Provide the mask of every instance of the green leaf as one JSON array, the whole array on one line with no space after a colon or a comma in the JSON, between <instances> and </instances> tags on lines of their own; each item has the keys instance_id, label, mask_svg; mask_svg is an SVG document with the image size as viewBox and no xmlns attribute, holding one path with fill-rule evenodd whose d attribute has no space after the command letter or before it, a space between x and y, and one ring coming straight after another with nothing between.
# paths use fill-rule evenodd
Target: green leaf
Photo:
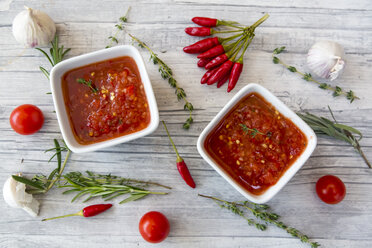
<instances>
[{"instance_id":1,"label":"green leaf","mask_svg":"<svg viewBox=\"0 0 372 248\"><path fill-rule=\"evenodd\" d=\"M303 79L307 81L310 81L312 79L312 75L309 73L305 73Z\"/></svg>"},{"instance_id":2,"label":"green leaf","mask_svg":"<svg viewBox=\"0 0 372 248\"><path fill-rule=\"evenodd\" d=\"M275 48L273 52L274 54L278 54L282 53L285 49L287 47L283 46L279 48Z\"/></svg>"},{"instance_id":3,"label":"green leaf","mask_svg":"<svg viewBox=\"0 0 372 248\"><path fill-rule=\"evenodd\" d=\"M336 86L333 94L334 97L340 96L342 93L342 89L338 86Z\"/></svg>"},{"instance_id":4,"label":"green leaf","mask_svg":"<svg viewBox=\"0 0 372 248\"><path fill-rule=\"evenodd\" d=\"M297 69L295 67L291 66L290 67L289 65L288 70L292 72L297 72Z\"/></svg>"},{"instance_id":5,"label":"green leaf","mask_svg":"<svg viewBox=\"0 0 372 248\"><path fill-rule=\"evenodd\" d=\"M57 139L54 139L55 146L56 150L57 162L58 167L57 165L58 172L60 171L62 163L61 152L61 148L59 143Z\"/></svg>"},{"instance_id":6,"label":"green leaf","mask_svg":"<svg viewBox=\"0 0 372 248\"><path fill-rule=\"evenodd\" d=\"M323 89L327 89L328 88L328 84L324 83L321 83L319 86L319 88Z\"/></svg>"},{"instance_id":7,"label":"green leaf","mask_svg":"<svg viewBox=\"0 0 372 248\"><path fill-rule=\"evenodd\" d=\"M17 181L26 185L39 189L43 190L46 189L39 184L26 178L14 175L12 175L12 178Z\"/></svg>"},{"instance_id":8,"label":"green leaf","mask_svg":"<svg viewBox=\"0 0 372 248\"><path fill-rule=\"evenodd\" d=\"M120 202L119 203L119 204L123 204L128 202L137 200L146 196L147 195L149 194L147 193L142 193L140 194L135 194L127 198Z\"/></svg>"},{"instance_id":9,"label":"green leaf","mask_svg":"<svg viewBox=\"0 0 372 248\"><path fill-rule=\"evenodd\" d=\"M90 190L84 190L79 193L75 195L71 201L71 204L73 202L80 197L88 193L89 193Z\"/></svg>"},{"instance_id":10,"label":"green leaf","mask_svg":"<svg viewBox=\"0 0 372 248\"><path fill-rule=\"evenodd\" d=\"M278 57L274 56L273 59L273 63L275 64L279 64L280 61Z\"/></svg>"}]
</instances>

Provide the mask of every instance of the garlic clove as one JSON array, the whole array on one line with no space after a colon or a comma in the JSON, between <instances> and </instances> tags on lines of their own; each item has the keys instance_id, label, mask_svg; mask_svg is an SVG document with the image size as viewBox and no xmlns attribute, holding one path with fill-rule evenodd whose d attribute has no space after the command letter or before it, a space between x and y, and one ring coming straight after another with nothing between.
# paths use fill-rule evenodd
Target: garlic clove
<instances>
[{"instance_id":1,"label":"garlic clove","mask_svg":"<svg viewBox=\"0 0 372 248\"><path fill-rule=\"evenodd\" d=\"M345 66L345 62L343 59L345 56L343 47L339 44L335 42L331 41L319 41L312 46L309 51L307 57L307 65L314 75L315 74L317 76L331 80L331 81L337 78L342 72Z\"/></svg>"},{"instance_id":2,"label":"garlic clove","mask_svg":"<svg viewBox=\"0 0 372 248\"><path fill-rule=\"evenodd\" d=\"M38 215L39 209L39 202L35 199L33 198L32 194L30 194L26 193L26 188L25 184L16 181L10 176L6 181L4 184L3 189L3 196L6 203L10 206L16 208L21 208L31 215L31 216L35 217Z\"/></svg>"},{"instance_id":3,"label":"garlic clove","mask_svg":"<svg viewBox=\"0 0 372 248\"><path fill-rule=\"evenodd\" d=\"M12 27L13 34L15 38L18 42L26 47L44 46L50 43L55 36L56 28L54 21L44 12L39 10L34 10L25 6L26 10L19 13L14 19Z\"/></svg>"}]
</instances>

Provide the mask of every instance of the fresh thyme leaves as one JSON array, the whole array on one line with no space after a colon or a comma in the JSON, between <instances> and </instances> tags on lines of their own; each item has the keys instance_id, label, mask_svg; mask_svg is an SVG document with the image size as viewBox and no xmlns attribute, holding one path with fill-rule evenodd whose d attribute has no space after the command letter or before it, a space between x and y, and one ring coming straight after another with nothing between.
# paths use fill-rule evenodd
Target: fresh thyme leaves
<instances>
[{"instance_id":1,"label":"fresh thyme leaves","mask_svg":"<svg viewBox=\"0 0 372 248\"><path fill-rule=\"evenodd\" d=\"M31 189L28 189L27 192L33 194L43 194L48 192L61 177L71 152L66 145L60 146L58 140L54 139L55 147L47 150L45 152L53 151L55 152L49 160L50 161L55 157L57 157L57 167L50 173L48 177L41 175L35 175L31 180L23 177L16 176L12 176L14 180L25 184L31 187ZM63 164L62 162L62 151L67 151Z\"/></svg>"},{"instance_id":2,"label":"fresh thyme leaves","mask_svg":"<svg viewBox=\"0 0 372 248\"><path fill-rule=\"evenodd\" d=\"M112 47L113 44L118 44L119 42L117 36L120 31L124 30L124 25L128 20L128 15L131 8L132 7L128 7L128 8L125 15L119 18L119 23L115 24L116 31L114 35L108 37L108 38L110 42L105 48L109 48Z\"/></svg>"},{"instance_id":3,"label":"fresh thyme leaves","mask_svg":"<svg viewBox=\"0 0 372 248\"><path fill-rule=\"evenodd\" d=\"M348 91L344 91L341 87L337 86L334 87L329 84L325 83L322 83L314 79L310 73L304 73L297 70L296 67L288 65L276 56L277 55L281 53L285 50L285 46L278 48L274 49L273 53L272 54L273 63L276 64L281 64L285 67L290 71L298 74L301 75L304 80L309 82L313 82L319 85L319 88L326 90L329 90L333 92L333 96L336 97L342 95L346 97L350 102L351 104L355 99L359 99L359 97L355 96L354 92L352 90Z\"/></svg>"},{"instance_id":4,"label":"fresh thyme leaves","mask_svg":"<svg viewBox=\"0 0 372 248\"><path fill-rule=\"evenodd\" d=\"M173 73L171 69L165 62L160 59L156 53L148 46L143 42L131 34L127 34L132 38L133 41L137 42L139 47L147 49L150 53L150 59L154 64L159 66L159 71L161 75L161 76L164 80L168 80L169 85L174 88L175 88L175 93L177 96L177 98L180 102L181 98L184 102L184 110L190 111L189 112L189 116L188 118L183 125L184 130L185 129L189 129L191 124L193 123L192 113L193 109L193 105L187 100L185 91L181 88L179 86L176 80L173 75Z\"/></svg>"},{"instance_id":5,"label":"fresh thyme leaves","mask_svg":"<svg viewBox=\"0 0 372 248\"><path fill-rule=\"evenodd\" d=\"M319 243L310 241L308 237L295 228L287 226L283 222L279 221L280 216L277 214L269 211L269 206L265 204L255 204L247 201L239 202L231 202L220 199L212 196L209 196L198 194L202 197L211 199L215 201L220 207L225 208L238 215L242 217L247 221L249 225L253 225L258 229L263 231L267 229L267 224L272 224L284 230L288 233L294 237L299 238L303 243L307 243L313 248L319 247L320 245ZM265 223L261 223L254 220L246 217L244 211L248 211L247 210L251 212L255 218Z\"/></svg>"},{"instance_id":6,"label":"fresh thyme leaves","mask_svg":"<svg viewBox=\"0 0 372 248\"><path fill-rule=\"evenodd\" d=\"M64 183L61 183L60 188L70 188L62 193L64 194L71 193L77 193L70 202L72 202L81 197L88 195L88 197L83 201L85 202L95 197L102 197L106 201L127 194L131 195L118 204L122 204L131 201L137 200L150 194L164 195L169 193L163 192L155 192L146 190L142 188L143 186L154 185L170 189L170 187L155 183L135 180L108 175L99 175L88 171L86 176L79 172L72 172L68 173L63 176Z\"/></svg>"},{"instance_id":7,"label":"fresh thyme leaves","mask_svg":"<svg viewBox=\"0 0 372 248\"><path fill-rule=\"evenodd\" d=\"M97 93L98 92L98 88L93 84L91 80L88 81L84 79L80 78L78 78L77 81L78 83L83 84L89 87L93 93Z\"/></svg>"},{"instance_id":8,"label":"fresh thyme leaves","mask_svg":"<svg viewBox=\"0 0 372 248\"><path fill-rule=\"evenodd\" d=\"M266 134L261 132L255 128L252 129L247 127L245 124L240 124L240 125L242 129L245 133L246 135L250 135L253 139L257 134L268 136L266 137L270 137L271 136L271 132L266 133Z\"/></svg>"},{"instance_id":9,"label":"fresh thyme leaves","mask_svg":"<svg viewBox=\"0 0 372 248\"><path fill-rule=\"evenodd\" d=\"M65 50L63 44L60 48L59 45L59 40L57 34L54 39L51 43L52 47L50 49L50 56L43 50L39 48L35 48L44 54L53 67L57 64L62 61L64 57L71 49L69 48ZM44 68L40 66L39 68L48 79L49 81L49 72Z\"/></svg>"},{"instance_id":10,"label":"fresh thyme leaves","mask_svg":"<svg viewBox=\"0 0 372 248\"><path fill-rule=\"evenodd\" d=\"M372 169L372 166L361 149L359 142L362 138L362 133L358 130L352 127L343 124L339 124L334 117L333 113L329 106L327 106L334 121L328 119L324 117L319 117L309 113L303 114L297 113L317 134L329 135L327 136L333 137L339 140L343 140L353 146L358 152L364 160L367 165ZM356 137L355 135L360 136Z\"/></svg>"}]
</instances>

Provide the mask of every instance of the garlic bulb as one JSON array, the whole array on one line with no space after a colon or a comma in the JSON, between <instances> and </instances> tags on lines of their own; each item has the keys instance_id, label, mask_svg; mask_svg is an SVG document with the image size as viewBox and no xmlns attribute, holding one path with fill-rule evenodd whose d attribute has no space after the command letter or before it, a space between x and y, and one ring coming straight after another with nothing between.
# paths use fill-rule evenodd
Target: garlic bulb
<instances>
[{"instance_id":1,"label":"garlic bulb","mask_svg":"<svg viewBox=\"0 0 372 248\"><path fill-rule=\"evenodd\" d=\"M307 57L307 65L312 72L319 77L328 79L332 81L338 77L344 69L345 63L343 59L345 55L343 47L339 44L335 42L331 41L319 41L312 46L309 51Z\"/></svg>"},{"instance_id":2,"label":"garlic bulb","mask_svg":"<svg viewBox=\"0 0 372 248\"><path fill-rule=\"evenodd\" d=\"M35 217L38 215L39 209L39 202L35 199L33 198L32 194L29 194L25 192L26 188L25 184L16 181L11 177L9 177L4 184L3 189L3 196L6 203L10 206L16 208L21 208L31 215L31 216Z\"/></svg>"},{"instance_id":3,"label":"garlic bulb","mask_svg":"<svg viewBox=\"0 0 372 248\"><path fill-rule=\"evenodd\" d=\"M13 34L16 40L21 44L27 47L31 47L42 46L46 45L51 42L55 35L56 27L54 22L45 12L38 10L34 10L25 6L26 9L18 14L14 19L12 28Z\"/></svg>"}]
</instances>

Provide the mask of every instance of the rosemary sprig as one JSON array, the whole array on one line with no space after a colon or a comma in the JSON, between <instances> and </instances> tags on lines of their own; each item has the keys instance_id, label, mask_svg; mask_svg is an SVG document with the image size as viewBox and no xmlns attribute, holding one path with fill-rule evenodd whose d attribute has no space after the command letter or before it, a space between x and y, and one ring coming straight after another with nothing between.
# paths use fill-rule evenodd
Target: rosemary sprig
<instances>
[{"instance_id":1,"label":"rosemary sprig","mask_svg":"<svg viewBox=\"0 0 372 248\"><path fill-rule=\"evenodd\" d=\"M62 193L64 194L71 193L77 193L74 198L70 201L73 202L77 199L85 195L89 196L83 201L85 202L95 197L101 197L107 201L111 199L127 194L131 195L129 197L121 201L119 204L128 203L126 202L137 200L146 196L150 194L162 195L169 194L165 192L155 192L146 190L142 188L142 186L149 185L155 185L170 189L170 187L162 185L155 183L123 178L115 176L107 175L99 175L88 171L86 176L79 172L71 172L63 176L65 182L58 187L63 188L70 188Z\"/></svg>"},{"instance_id":2,"label":"rosemary sprig","mask_svg":"<svg viewBox=\"0 0 372 248\"><path fill-rule=\"evenodd\" d=\"M77 81L78 83L83 84L89 87L93 93L97 93L98 92L98 88L94 85L90 79L89 80L89 81L86 80L82 78L78 78Z\"/></svg>"},{"instance_id":3,"label":"rosemary sprig","mask_svg":"<svg viewBox=\"0 0 372 248\"><path fill-rule=\"evenodd\" d=\"M259 131L259 130L255 128L251 129L253 128L249 128L244 124L239 124L244 132L245 132L246 135L250 135L253 139L257 134L263 135L269 137L273 134L271 132L267 132L266 134Z\"/></svg>"},{"instance_id":4,"label":"rosemary sprig","mask_svg":"<svg viewBox=\"0 0 372 248\"><path fill-rule=\"evenodd\" d=\"M330 107L328 106L331 115L334 121L328 119L324 117L319 117L309 113L303 114L297 113L317 134L329 135L327 136L333 137L339 140L343 140L353 146L355 150L359 153L369 167L372 168L371 163L370 163L361 149L359 142L362 138L362 133L358 130L352 127L343 124L339 124L334 117L333 113ZM360 136L356 137L355 135Z\"/></svg>"},{"instance_id":5,"label":"rosemary sprig","mask_svg":"<svg viewBox=\"0 0 372 248\"><path fill-rule=\"evenodd\" d=\"M279 221L280 216L277 214L269 211L269 206L265 204L255 204L247 201L239 202L231 202L220 199L215 197L197 194L202 197L211 199L215 201L220 207L225 208L238 215L242 217L247 221L249 225L254 225L257 229L262 230L266 230L268 223L272 224L284 230L288 233L294 237L299 238L303 243L307 243L313 248L319 247L321 245L316 242L311 242L309 238L298 230L292 227L287 226L283 222ZM265 224L262 224L246 217L244 210L250 211L253 215L257 219L264 222Z\"/></svg>"},{"instance_id":6,"label":"rosemary sprig","mask_svg":"<svg viewBox=\"0 0 372 248\"><path fill-rule=\"evenodd\" d=\"M180 102L181 98L184 102L184 110L188 110L189 112L189 116L188 118L183 125L184 130L185 129L189 129L191 124L193 123L192 113L193 109L193 105L187 100L186 95L186 94L183 88L179 87L179 86L176 80L173 75L173 73L171 69L165 62L161 60L155 52L148 46L143 42L131 34L127 34L132 38L133 41L137 42L139 47L144 48L146 48L150 53L150 59L154 64L159 66L159 71L161 75L161 76L164 80L168 80L169 85L174 88L175 88L175 93L177 96L177 98Z\"/></svg>"},{"instance_id":7,"label":"rosemary sprig","mask_svg":"<svg viewBox=\"0 0 372 248\"><path fill-rule=\"evenodd\" d=\"M337 86L334 87L329 84L325 83L322 83L314 79L310 73L305 73L298 71L296 67L292 66L289 65L285 63L280 59L275 55L277 55L281 53L285 50L285 46L274 49L274 50L272 54L273 63L276 64L281 64L285 67L290 71L297 74L301 75L304 80L309 82L313 82L319 85L319 88L326 90L329 90L333 92L333 97L336 97L342 95L346 97L350 102L351 103L356 99L360 99L359 97L355 96L354 92L352 90L346 91L344 91L341 87Z\"/></svg>"},{"instance_id":8,"label":"rosemary sprig","mask_svg":"<svg viewBox=\"0 0 372 248\"><path fill-rule=\"evenodd\" d=\"M53 67L64 59L64 56L72 49L70 48L69 48L65 50L63 44L60 48L59 44L59 40L57 35L56 35L51 43L51 47L52 46L49 51L50 55L50 56L43 50L39 48L35 48L45 55L48 60L52 66ZM40 69L48 79L49 81L49 72L45 68L40 66Z\"/></svg>"},{"instance_id":9,"label":"rosemary sprig","mask_svg":"<svg viewBox=\"0 0 372 248\"><path fill-rule=\"evenodd\" d=\"M55 157L57 157L57 167L52 171L48 177L41 175L35 175L31 180L23 177L13 176L16 181L23 183L30 187L26 192L33 194L41 194L46 193L55 185L61 188L70 188L62 193L65 194L74 192L77 194L73 197L72 202L84 195L88 195L84 202L95 197L100 196L106 200L109 200L129 193L129 197L120 202L120 204L140 199L150 194L162 195L169 194L165 192L155 192L144 189L143 187L150 186L156 186L170 189L172 188L157 183L132 179L109 175L94 174L93 172L87 171L85 176L80 172L72 172L62 175L63 172L71 152L66 145L61 147L58 141L54 139L55 147L46 151L55 151L55 153L49 161L50 161ZM67 151L64 161L62 165L62 151Z\"/></svg>"},{"instance_id":10,"label":"rosemary sprig","mask_svg":"<svg viewBox=\"0 0 372 248\"><path fill-rule=\"evenodd\" d=\"M117 36L120 31L124 30L124 25L128 20L128 15L131 8L130 6L129 6L124 16L120 17L119 19L119 23L115 24L116 31L114 35L108 37L109 41L109 45L108 45L104 48L108 48L112 47L113 44L118 44L119 42Z\"/></svg>"},{"instance_id":11,"label":"rosemary sprig","mask_svg":"<svg viewBox=\"0 0 372 248\"><path fill-rule=\"evenodd\" d=\"M48 177L41 175L35 175L31 180L26 178L12 175L13 179L17 181L25 184L31 187L31 189L28 189L28 193L35 194L43 194L48 192L61 177L66 165L71 152L63 141L64 145L61 147L57 139L54 139L55 147L47 150L44 152L55 151L55 152L48 162L49 162L55 157L57 157L57 167L50 173ZM67 151L63 164L62 162L62 151Z\"/></svg>"}]
</instances>

